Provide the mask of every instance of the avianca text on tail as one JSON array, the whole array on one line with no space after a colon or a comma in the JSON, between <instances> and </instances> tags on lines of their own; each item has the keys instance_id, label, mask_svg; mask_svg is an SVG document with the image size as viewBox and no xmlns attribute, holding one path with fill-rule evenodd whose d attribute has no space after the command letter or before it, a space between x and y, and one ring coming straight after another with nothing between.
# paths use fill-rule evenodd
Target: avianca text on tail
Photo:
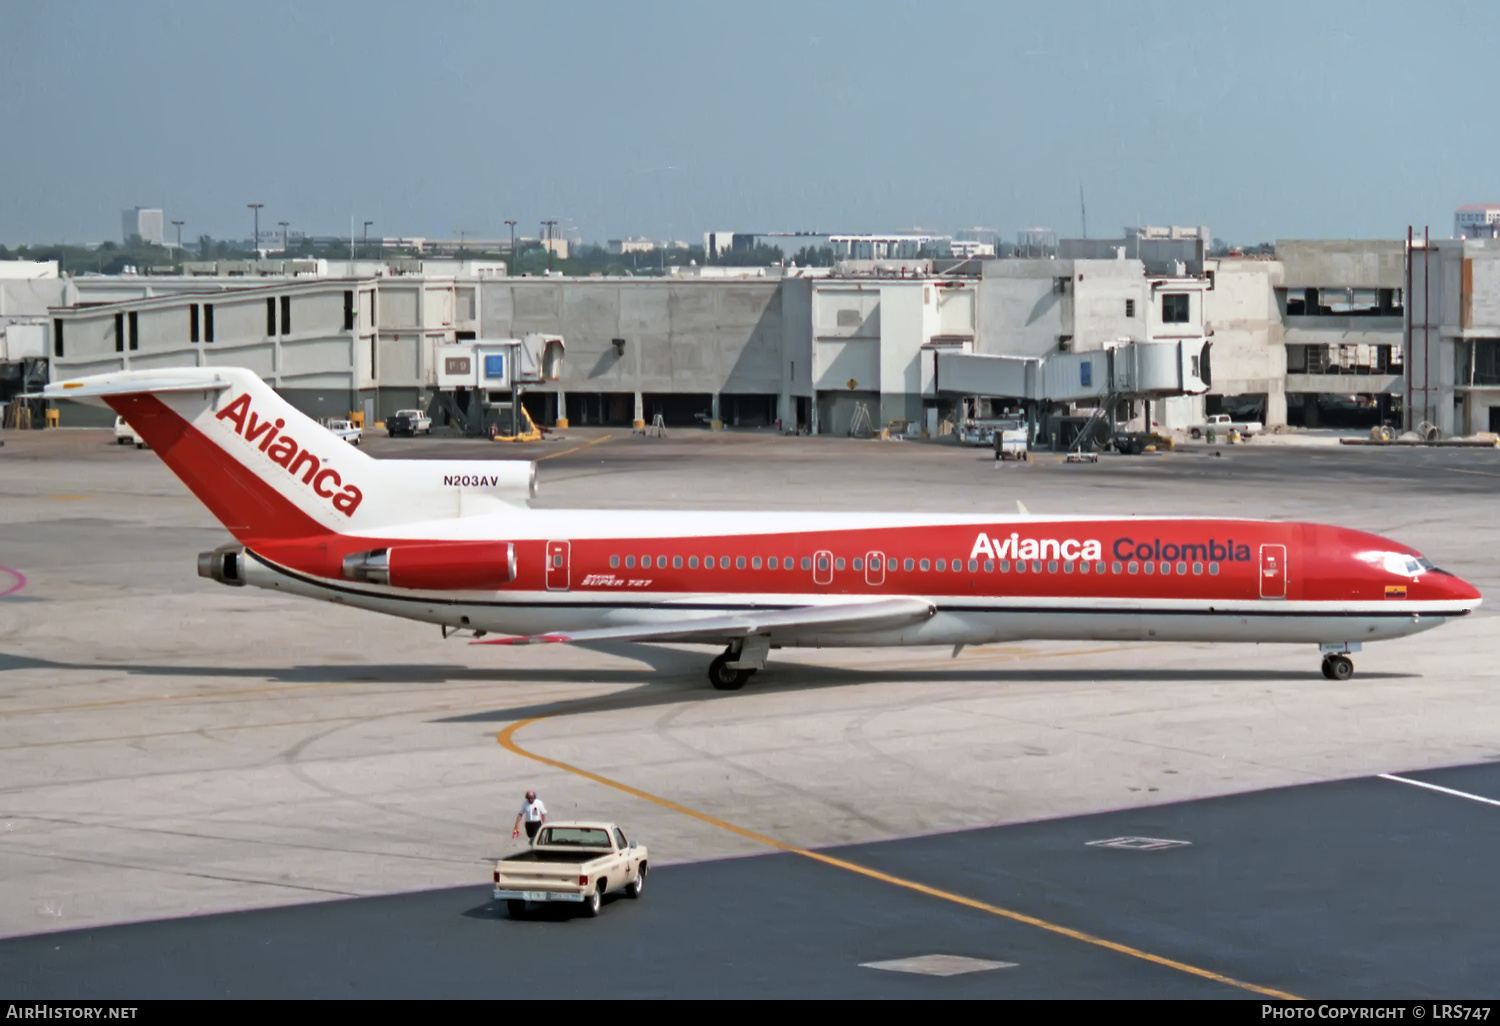
<instances>
[{"instance_id":1,"label":"avianca text on tail","mask_svg":"<svg viewBox=\"0 0 1500 1026\"><path fill-rule=\"evenodd\" d=\"M363 494L357 486L343 482L337 470L323 467L320 459L286 433L286 420L280 416L273 422L267 417L262 419L253 408L249 393L243 393L235 398L214 416L234 425L235 433L293 476L301 475L301 480L319 496L330 500L333 507L346 516L352 516L363 500Z\"/></svg>"},{"instance_id":2,"label":"avianca text on tail","mask_svg":"<svg viewBox=\"0 0 1500 1026\"><path fill-rule=\"evenodd\" d=\"M725 646L708 668L714 688L741 688L778 647L967 646L1027 639L1296 643L1318 648L1325 676L1347 680L1361 645L1435 628L1480 606L1479 591L1397 541L1333 525L1243 519L617 511L529 509L536 476L534 464L377 460L353 452L245 369L217 367L108 374L48 386L44 395L112 404L242 542L199 556L199 572L227 585L269 588L424 622L500 645L605 641L706 643Z\"/></svg>"}]
</instances>

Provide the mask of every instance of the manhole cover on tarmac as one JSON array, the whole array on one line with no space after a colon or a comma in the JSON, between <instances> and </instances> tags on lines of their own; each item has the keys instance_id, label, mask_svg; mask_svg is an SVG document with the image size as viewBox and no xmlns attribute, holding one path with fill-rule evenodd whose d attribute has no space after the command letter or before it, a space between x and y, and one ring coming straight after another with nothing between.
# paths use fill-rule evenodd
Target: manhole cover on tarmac
<instances>
[{"instance_id":1,"label":"manhole cover on tarmac","mask_svg":"<svg viewBox=\"0 0 1500 1026\"><path fill-rule=\"evenodd\" d=\"M1158 850L1175 847L1192 845L1190 841L1143 837L1127 836L1086 842L1087 846L1132 850Z\"/></svg>"},{"instance_id":2,"label":"manhole cover on tarmac","mask_svg":"<svg viewBox=\"0 0 1500 1026\"><path fill-rule=\"evenodd\" d=\"M991 970L1015 967L1017 963L994 961L954 955L932 954L900 959L862 963L861 967L882 970L944 977Z\"/></svg>"}]
</instances>

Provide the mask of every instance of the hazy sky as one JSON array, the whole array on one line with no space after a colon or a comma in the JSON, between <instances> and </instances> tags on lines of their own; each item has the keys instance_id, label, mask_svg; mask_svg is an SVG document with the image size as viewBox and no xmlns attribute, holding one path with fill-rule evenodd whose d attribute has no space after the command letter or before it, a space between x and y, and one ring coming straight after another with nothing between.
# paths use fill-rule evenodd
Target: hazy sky
<instances>
[{"instance_id":1,"label":"hazy sky","mask_svg":"<svg viewBox=\"0 0 1500 1026\"><path fill-rule=\"evenodd\" d=\"M260 224L335 235L373 219L372 234L504 236L507 217L535 236L540 218L555 217L591 241L634 234L699 240L706 229L852 231L1047 226L1078 235L1080 182L1084 185L1090 235L1114 235L1126 223L1208 224L1216 235L1244 243L1286 237L1398 237L1410 221L1448 236L1455 204L1500 200L1500 149L1490 45L1500 32L1500 4L1383 3L985 2L527 2L107 2L0 0L0 242L118 239L122 207L159 206L186 223L185 235L250 236L249 202L264 202Z\"/></svg>"}]
</instances>

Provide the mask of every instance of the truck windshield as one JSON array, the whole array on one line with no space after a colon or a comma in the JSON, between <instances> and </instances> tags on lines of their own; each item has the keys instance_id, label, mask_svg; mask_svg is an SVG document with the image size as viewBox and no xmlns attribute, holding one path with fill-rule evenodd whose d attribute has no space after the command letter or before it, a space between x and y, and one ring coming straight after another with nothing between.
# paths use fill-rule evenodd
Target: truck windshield
<instances>
[{"instance_id":1,"label":"truck windshield","mask_svg":"<svg viewBox=\"0 0 1500 1026\"><path fill-rule=\"evenodd\" d=\"M611 849L609 834L603 829L591 828L549 827L544 829L538 839L540 845L567 847Z\"/></svg>"}]
</instances>

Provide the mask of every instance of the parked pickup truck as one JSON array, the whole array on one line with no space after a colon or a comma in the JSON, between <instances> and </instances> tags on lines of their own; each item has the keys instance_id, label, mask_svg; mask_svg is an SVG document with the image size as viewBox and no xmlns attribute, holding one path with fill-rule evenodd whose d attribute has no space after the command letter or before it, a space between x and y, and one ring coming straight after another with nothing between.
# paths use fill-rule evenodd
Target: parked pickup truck
<instances>
[{"instance_id":1,"label":"parked pickup truck","mask_svg":"<svg viewBox=\"0 0 1500 1026\"><path fill-rule=\"evenodd\" d=\"M1227 435L1230 430L1235 430L1243 437L1248 438L1262 431L1263 427L1262 423L1254 421L1237 421L1226 414L1209 415L1204 423L1190 426L1188 430L1190 437L1196 439L1205 435L1210 431L1221 437Z\"/></svg>"},{"instance_id":2,"label":"parked pickup truck","mask_svg":"<svg viewBox=\"0 0 1500 1026\"><path fill-rule=\"evenodd\" d=\"M623 890L631 898L640 898L648 872L647 847L629 843L619 825L600 822L556 822L543 825L527 851L498 860L494 872L493 899L505 901L510 916L523 915L529 903L566 902L580 903L588 916L598 916L605 894Z\"/></svg>"},{"instance_id":3,"label":"parked pickup truck","mask_svg":"<svg viewBox=\"0 0 1500 1026\"><path fill-rule=\"evenodd\" d=\"M432 420L420 410L407 409L397 411L385 420L385 426L390 436L407 435L414 437L420 434L430 434L432 429Z\"/></svg>"}]
</instances>

